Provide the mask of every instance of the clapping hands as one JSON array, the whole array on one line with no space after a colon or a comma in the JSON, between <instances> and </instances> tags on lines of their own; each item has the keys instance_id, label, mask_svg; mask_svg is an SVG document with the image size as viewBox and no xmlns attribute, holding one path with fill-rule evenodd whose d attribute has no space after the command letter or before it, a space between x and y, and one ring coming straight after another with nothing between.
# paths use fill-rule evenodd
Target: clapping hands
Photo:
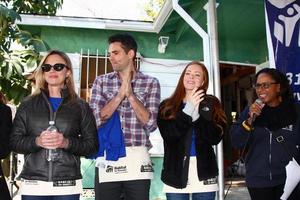
<instances>
[{"instance_id":1,"label":"clapping hands","mask_svg":"<svg viewBox=\"0 0 300 200\"><path fill-rule=\"evenodd\" d=\"M201 101L203 101L205 93L206 92L202 89L198 90L198 88L194 88L190 94L188 95L187 96L187 102L191 103L195 108L199 108L198 107Z\"/></svg>"},{"instance_id":2,"label":"clapping hands","mask_svg":"<svg viewBox=\"0 0 300 200\"><path fill-rule=\"evenodd\" d=\"M131 96L133 92L132 90L131 81L133 79L134 71L130 70L132 71L127 71L129 72L124 75L126 76L122 76L122 84L119 91L119 94L123 100L126 96L127 98Z\"/></svg>"}]
</instances>

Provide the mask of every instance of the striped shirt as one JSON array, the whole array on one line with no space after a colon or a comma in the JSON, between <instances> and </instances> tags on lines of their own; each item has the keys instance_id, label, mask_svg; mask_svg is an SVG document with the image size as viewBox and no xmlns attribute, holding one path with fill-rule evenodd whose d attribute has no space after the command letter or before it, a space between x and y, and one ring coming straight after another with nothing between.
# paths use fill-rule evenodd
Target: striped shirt
<instances>
[{"instance_id":1,"label":"striped shirt","mask_svg":"<svg viewBox=\"0 0 300 200\"><path fill-rule=\"evenodd\" d=\"M158 108L160 101L160 85L157 79L153 77L144 74L140 72L137 72L133 80L131 81L133 93L142 103L149 112L150 113L150 117L149 121L145 124L139 121L130 103L126 97L120 104L117 109L120 116L121 124L126 146L145 146L149 148L152 146L149 140L149 134L154 131L157 127L156 118L157 118ZM92 90L92 94L90 104L95 116L97 125L99 127L106 122L100 120L100 112L103 107L112 99L118 94L119 89L121 86L121 81L119 77L117 72L112 72L97 77L94 82Z\"/></svg>"}]
</instances>

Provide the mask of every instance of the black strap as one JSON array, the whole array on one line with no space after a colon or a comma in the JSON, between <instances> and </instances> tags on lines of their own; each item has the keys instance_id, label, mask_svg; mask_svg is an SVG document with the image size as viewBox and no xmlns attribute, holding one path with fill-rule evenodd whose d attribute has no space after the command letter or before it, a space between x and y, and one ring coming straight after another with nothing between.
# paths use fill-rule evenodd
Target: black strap
<instances>
[{"instance_id":1,"label":"black strap","mask_svg":"<svg viewBox=\"0 0 300 200\"><path fill-rule=\"evenodd\" d=\"M284 136L280 135L279 134L279 133L275 131L273 132L269 131L274 134L276 138L275 138L278 143L281 144L284 149L290 158L290 159L295 158L293 154L291 152L287 146L285 142L285 140Z\"/></svg>"},{"instance_id":2,"label":"black strap","mask_svg":"<svg viewBox=\"0 0 300 200\"><path fill-rule=\"evenodd\" d=\"M268 130L270 129L265 128L267 131L275 135L275 138L278 143L282 145L282 146L286 152L290 159L295 158L295 156L291 152L287 146L285 142L285 140L284 136L280 135L279 134L277 131L273 131L275 132ZM250 136L252 133L253 129L251 129L251 131L247 134L249 134L247 138L246 143L239 158L240 160L241 158L243 162L244 160L244 156L247 156L245 155L244 155L246 151L249 151L250 146L249 139L250 141Z\"/></svg>"},{"instance_id":3,"label":"black strap","mask_svg":"<svg viewBox=\"0 0 300 200\"><path fill-rule=\"evenodd\" d=\"M243 158L246 158L247 155L246 154L246 150L248 154L248 152L250 149L250 137L253 133L252 134L253 129L251 127L250 131L247 136L246 143L243 148L241 153L239 157L239 161L240 160L245 163L245 159Z\"/></svg>"}]
</instances>

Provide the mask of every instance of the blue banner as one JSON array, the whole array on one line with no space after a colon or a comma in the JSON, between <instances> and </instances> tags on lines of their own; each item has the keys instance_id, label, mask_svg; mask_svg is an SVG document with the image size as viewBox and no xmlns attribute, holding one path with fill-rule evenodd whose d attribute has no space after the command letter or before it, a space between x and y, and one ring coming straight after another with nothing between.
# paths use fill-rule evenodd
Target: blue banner
<instances>
[{"instance_id":1,"label":"blue banner","mask_svg":"<svg viewBox=\"0 0 300 200\"><path fill-rule=\"evenodd\" d=\"M265 0L266 18L266 24L268 44L270 64L272 67L276 68L285 73L288 78L296 100L300 101L300 38L299 34L300 30L300 0Z\"/></svg>"}]
</instances>

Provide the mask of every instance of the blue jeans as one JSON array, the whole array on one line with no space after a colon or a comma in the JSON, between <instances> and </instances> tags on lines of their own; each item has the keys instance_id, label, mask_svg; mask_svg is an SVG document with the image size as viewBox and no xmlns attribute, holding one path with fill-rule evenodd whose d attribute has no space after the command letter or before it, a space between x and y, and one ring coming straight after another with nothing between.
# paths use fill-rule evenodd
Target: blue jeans
<instances>
[{"instance_id":1,"label":"blue jeans","mask_svg":"<svg viewBox=\"0 0 300 200\"><path fill-rule=\"evenodd\" d=\"M204 192L202 193L192 193L192 200L215 200L215 197L216 193L214 192ZM167 200L189 200L190 194L188 193L166 193Z\"/></svg>"},{"instance_id":2,"label":"blue jeans","mask_svg":"<svg viewBox=\"0 0 300 200\"><path fill-rule=\"evenodd\" d=\"M22 200L79 200L80 196L80 194L76 194L74 195L66 195L50 196L36 196L22 195Z\"/></svg>"}]
</instances>

